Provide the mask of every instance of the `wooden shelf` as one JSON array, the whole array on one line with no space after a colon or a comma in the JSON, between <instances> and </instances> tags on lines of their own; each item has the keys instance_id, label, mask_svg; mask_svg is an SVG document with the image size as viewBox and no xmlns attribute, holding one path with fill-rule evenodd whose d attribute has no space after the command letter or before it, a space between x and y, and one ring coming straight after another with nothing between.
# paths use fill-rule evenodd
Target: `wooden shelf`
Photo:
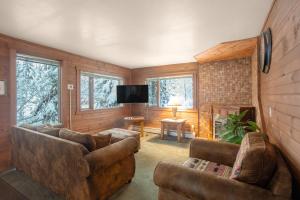
<instances>
[{"instance_id":1,"label":"wooden shelf","mask_svg":"<svg viewBox=\"0 0 300 200\"><path fill-rule=\"evenodd\" d=\"M195 56L195 59L201 64L210 62L221 61L230 60L252 56L257 44L257 37L253 38L252 38L241 40L231 41L222 43L215 46Z\"/></svg>"}]
</instances>

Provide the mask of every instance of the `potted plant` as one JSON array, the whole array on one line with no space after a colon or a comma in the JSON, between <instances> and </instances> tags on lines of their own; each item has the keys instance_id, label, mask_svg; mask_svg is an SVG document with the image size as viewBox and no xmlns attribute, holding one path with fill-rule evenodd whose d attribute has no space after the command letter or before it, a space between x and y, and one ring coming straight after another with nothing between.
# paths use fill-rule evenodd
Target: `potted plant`
<instances>
[{"instance_id":1,"label":"potted plant","mask_svg":"<svg viewBox=\"0 0 300 200\"><path fill-rule=\"evenodd\" d=\"M227 122L224 127L224 130L221 132L220 137L222 141L230 142L231 143L240 144L243 138L247 132L253 132L260 131L259 127L255 122L251 121L244 121L243 119L247 113L249 111L247 110L244 111L238 114L230 114L228 115Z\"/></svg>"}]
</instances>

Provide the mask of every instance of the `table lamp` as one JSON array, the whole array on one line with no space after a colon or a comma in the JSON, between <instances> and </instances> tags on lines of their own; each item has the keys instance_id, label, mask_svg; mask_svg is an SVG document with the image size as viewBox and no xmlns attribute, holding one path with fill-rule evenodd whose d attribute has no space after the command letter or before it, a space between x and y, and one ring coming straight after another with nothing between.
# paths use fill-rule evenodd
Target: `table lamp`
<instances>
[{"instance_id":1,"label":"table lamp","mask_svg":"<svg viewBox=\"0 0 300 200\"><path fill-rule=\"evenodd\" d=\"M173 119L176 119L176 115L178 106L181 106L180 99L178 96L174 96L170 98L168 105L172 107Z\"/></svg>"}]
</instances>

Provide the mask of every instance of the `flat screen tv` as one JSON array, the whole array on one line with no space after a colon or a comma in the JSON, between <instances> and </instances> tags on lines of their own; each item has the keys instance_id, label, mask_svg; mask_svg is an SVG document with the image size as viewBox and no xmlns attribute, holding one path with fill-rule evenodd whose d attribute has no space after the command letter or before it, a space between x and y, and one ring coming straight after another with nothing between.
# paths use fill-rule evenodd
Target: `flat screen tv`
<instances>
[{"instance_id":1,"label":"flat screen tv","mask_svg":"<svg viewBox=\"0 0 300 200\"><path fill-rule=\"evenodd\" d=\"M148 85L118 85L117 88L117 102L120 103L147 103L148 101Z\"/></svg>"}]
</instances>

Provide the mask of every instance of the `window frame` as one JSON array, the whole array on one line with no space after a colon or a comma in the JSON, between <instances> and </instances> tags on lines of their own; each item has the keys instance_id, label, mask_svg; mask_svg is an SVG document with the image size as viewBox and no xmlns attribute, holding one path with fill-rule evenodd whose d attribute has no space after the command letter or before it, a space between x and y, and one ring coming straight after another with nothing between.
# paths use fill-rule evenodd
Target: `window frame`
<instances>
[{"instance_id":1,"label":"window frame","mask_svg":"<svg viewBox=\"0 0 300 200\"><path fill-rule=\"evenodd\" d=\"M196 112L197 110L197 97L196 93L197 89L197 77L196 73L185 73L181 74L174 74L162 76L154 76L148 77L145 79L145 83L148 84L148 81L151 80L156 80L157 78L158 82L157 97L157 105L155 106L150 106L148 102L145 106L149 109L156 110L168 110L171 108L169 107L161 107L160 102L160 81L158 80L164 79L182 78L186 77L190 77L192 78L192 82L193 90L192 88L193 95L192 93L193 99L193 104L192 108L181 108L178 110L183 110L186 112Z\"/></svg>"},{"instance_id":2,"label":"window frame","mask_svg":"<svg viewBox=\"0 0 300 200\"><path fill-rule=\"evenodd\" d=\"M89 81L89 108L83 109L81 107L81 75L84 74L90 74L95 76L107 78L111 78L116 80L120 80L120 84L123 85L125 81L124 78L116 74L109 74L101 71L95 70L85 69L87 68L76 67L77 75L77 105L76 112L79 113L89 113L100 112L104 112L108 111L112 109L119 109L124 107L123 103L118 106L103 108L94 108L94 87L93 80L95 79L92 79L92 81Z\"/></svg>"},{"instance_id":3,"label":"window frame","mask_svg":"<svg viewBox=\"0 0 300 200\"><path fill-rule=\"evenodd\" d=\"M24 53L15 52L14 57L15 62L14 65L14 81L13 79L15 86L14 90L14 94L15 102L14 100L15 108L15 113L14 122L11 123L14 124L18 125L17 116L17 87L16 89L17 82L17 78L16 74L17 68L17 61L18 57L23 57L25 61L26 59L31 60L36 60L37 62L41 61L41 63L46 63L48 62L49 64L53 63L53 64L58 66L58 120L57 124L53 124L55 125L59 125L63 124L63 120L62 103L63 102L62 99L62 68L64 64L63 61L57 60L57 59L41 57L39 56L34 56Z\"/></svg>"}]
</instances>

